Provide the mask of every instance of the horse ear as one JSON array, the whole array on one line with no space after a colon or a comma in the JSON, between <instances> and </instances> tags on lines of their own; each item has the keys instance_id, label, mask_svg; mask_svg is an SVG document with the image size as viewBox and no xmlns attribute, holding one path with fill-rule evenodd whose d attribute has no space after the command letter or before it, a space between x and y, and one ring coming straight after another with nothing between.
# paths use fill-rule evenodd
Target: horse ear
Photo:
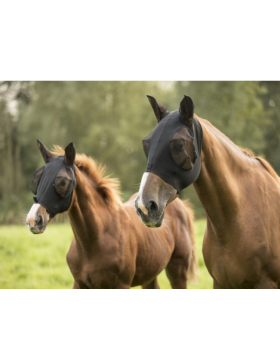
<instances>
[{"instance_id":1,"label":"horse ear","mask_svg":"<svg viewBox=\"0 0 280 364\"><path fill-rule=\"evenodd\" d=\"M194 108L194 104L192 100L189 96L185 95L180 104L180 114L182 118L187 125L191 127L193 122Z\"/></svg>"},{"instance_id":2,"label":"horse ear","mask_svg":"<svg viewBox=\"0 0 280 364\"><path fill-rule=\"evenodd\" d=\"M159 123L167 114L169 114L166 107L165 107L157 101L154 97L147 95L149 101L152 107L156 117Z\"/></svg>"},{"instance_id":3,"label":"horse ear","mask_svg":"<svg viewBox=\"0 0 280 364\"><path fill-rule=\"evenodd\" d=\"M75 160L76 152L73 142L71 142L66 146L65 150L65 154L64 161L66 165L73 165Z\"/></svg>"},{"instance_id":4,"label":"horse ear","mask_svg":"<svg viewBox=\"0 0 280 364\"><path fill-rule=\"evenodd\" d=\"M37 140L37 143L41 153L45 162L46 163L50 162L54 158L53 154L49 151L47 147L46 148L40 140Z\"/></svg>"}]
</instances>

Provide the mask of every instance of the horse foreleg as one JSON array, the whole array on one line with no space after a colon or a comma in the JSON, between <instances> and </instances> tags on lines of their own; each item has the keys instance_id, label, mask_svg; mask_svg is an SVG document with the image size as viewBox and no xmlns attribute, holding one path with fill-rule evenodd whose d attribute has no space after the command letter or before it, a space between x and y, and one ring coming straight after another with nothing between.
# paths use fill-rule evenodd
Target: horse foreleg
<instances>
[{"instance_id":1,"label":"horse foreleg","mask_svg":"<svg viewBox=\"0 0 280 364\"><path fill-rule=\"evenodd\" d=\"M170 262L166 268L166 273L172 287L172 289L186 289L187 287L187 278L188 264L186 260L182 259L175 258L171 258Z\"/></svg>"},{"instance_id":2,"label":"horse foreleg","mask_svg":"<svg viewBox=\"0 0 280 364\"><path fill-rule=\"evenodd\" d=\"M160 287L158 283L157 279L156 277L153 281L146 285L142 286L142 289L160 289Z\"/></svg>"},{"instance_id":3,"label":"horse foreleg","mask_svg":"<svg viewBox=\"0 0 280 364\"><path fill-rule=\"evenodd\" d=\"M254 288L257 289L278 289L278 284L274 281L267 277L262 277L258 283L254 285Z\"/></svg>"},{"instance_id":4,"label":"horse foreleg","mask_svg":"<svg viewBox=\"0 0 280 364\"><path fill-rule=\"evenodd\" d=\"M213 289L223 289L223 287L218 284L214 279L213 281Z\"/></svg>"},{"instance_id":5,"label":"horse foreleg","mask_svg":"<svg viewBox=\"0 0 280 364\"><path fill-rule=\"evenodd\" d=\"M75 280L74 282L73 289L80 289L80 288L77 282Z\"/></svg>"}]
</instances>

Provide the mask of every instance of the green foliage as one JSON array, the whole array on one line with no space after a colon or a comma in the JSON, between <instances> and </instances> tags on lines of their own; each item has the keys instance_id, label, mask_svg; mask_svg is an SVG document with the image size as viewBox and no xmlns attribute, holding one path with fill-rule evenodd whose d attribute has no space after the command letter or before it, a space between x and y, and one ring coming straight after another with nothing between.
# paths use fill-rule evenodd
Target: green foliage
<instances>
[{"instance_id":1,"label":"green foliage","mask_svg":"<svg viewBox=\"0 0 280 364\"><path fill-rule=\"evenodd\" d=\"M279 81L262 81L261 86L268 91L262 95L263 104L266 111L270 118L271 122L264 130L265 144L264 153L267 159L273 166L276 170L279 175L280 173L280 92Z\"/></svg>"},{"instance_id":2,"label":"green foliage","mask_svg":"<svg viewBox=\"0 0 280 364\"><path fill-rule=\"evenodd\" d=\"M73 285L73 278L66 262L66 255L73 237L71 226L68 224L59 224L53 223L49 225L44 233L39 235L34 235L24 226L0 226L0 289L7 288L66 288L70 289ZM204 264L202 254L202 241L206 223L204 219L195 223L195 228L197 249L199 260L199 280L197 284L189 284L189 288L212 288L212 280ZM161 288L171 288L164 271L159 276L159 283Z\"/></svg>"},{"instance_id":3,"label":"green foliage","mask_svg":"<svg viewBox=\"0 0 280 364\"><path fill-rule=\"evenodd\" d=\"M23 182L21 153L20 132L19 128L20 124L19 120L25 108L31 99L31 91L32 83L26 82L0 82L0 169L1 173L0 184L0 201L6 198L14 199L25 187Z\"/></svg>"},{"instance_id":4,"label":"green foliage","mask_svg":"<svg viewBox=\"0 0 280 364\"><path fill-rule=\"evenodd\" d=\"M184 94L189 94L194 100L196 113L211 122L237 144L251 149L257 154L264 155L280 172L280 135L278 125L280 121L280 109L276 107L280 102L280 82L269 83L265 82L159 82L155 81L143 82L120 81L116 82L72 82L12 82L0 83L0 223L17 221L19 217L29 209L32 202L32 195L28 190L29 180L34 170L44 163L37 146L36 139L40 139L49 149L55 144L65 147L70 141L74 142L78 152L93 156L98 161L107 166L108 174L120 179L124 197L128 197L138 190L139 184L146 165L146 160L142 148L142 139L158 124L145 94L153 95L171 111L179 108L179 104ZM182 197L190 199L194 206L197 217L202 217L204 213L192 186L182 192Z\"/></svg>"},{"instance_id":5,"label":"green foliage","mask_svg":"<svg viewBox=\"0 0 280 364\"><path fill-rule=\"evenodd\" d=\"M271 123L269 116L265 111L263 107L261 96L266 92L265 88L261 86L259 82L236 81L230 81L208 82L205 81L201 82L177 82L176 87L178 99L184 94L190 94L195 104L195 113L202 118L209 120L211 123L226 135L237 145L251 149L257 154L263 154L265 147L264 129Z\"/></svg>"},{"instance_id":6,"label":"green foliage","mask_svg":"<svg viewBox=\"0 0 280 364\"><path fill-rule=\"evenodd\" d=\"M99 161L106 164L109 174L120 177L123 189L133 192L137 190L135 186L141 177L142 171L145 166L145 157L143 153L141 140L149 130L155 126L156 122L145 95L149 92L163 96L167 93L160 88L160 82L123 82L37 82L34 87L36 96L31 107L24 113L22 125L23 155L25 159L25 171L27 175L31 174L35 166L42 165L42 160L36 144L37 138L50 148L55 144L65 147L69 141L73 141L78 152L93 156Z\"/></svg>"}]
</instances>

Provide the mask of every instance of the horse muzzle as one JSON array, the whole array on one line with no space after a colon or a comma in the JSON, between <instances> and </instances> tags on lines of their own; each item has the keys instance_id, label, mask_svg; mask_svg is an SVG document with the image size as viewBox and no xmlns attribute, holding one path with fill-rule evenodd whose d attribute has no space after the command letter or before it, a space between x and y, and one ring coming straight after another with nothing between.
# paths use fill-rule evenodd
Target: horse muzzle
<instances>
[{"instance_id":1,"label":"horse muzzle","mask_svg":"<svg viewBox=\"0 0 280 364\"><path fill-rule=\"evenodd\" d=\"M135 206L137 214L139 215L143 223L148 227L152 227L156 228L157 227L161 227L164 216L165 209L160 209L157 203L153 200L149 201L144 205L138 196L135 201Z\"/></svg>"},{"instance_id":2,"label":"horse muzzle","mask_svg":"<svg viewBox=\"0 0 280 364\"><path fill-rule=\"evenodd\" d=\"M26 220L26 224L31 232L34 234L40 234L44 232L48 223L50 220L50 215L49 215L44 207L37 203L34 203L27 216Z\"/></svg>"}]
</instances>

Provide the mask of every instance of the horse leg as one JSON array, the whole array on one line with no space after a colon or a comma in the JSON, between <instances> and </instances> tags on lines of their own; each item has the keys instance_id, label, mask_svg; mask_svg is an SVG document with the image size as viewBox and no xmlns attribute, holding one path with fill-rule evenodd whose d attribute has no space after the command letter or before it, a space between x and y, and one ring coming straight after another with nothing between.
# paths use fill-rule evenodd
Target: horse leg
<instances>
[{"instance_id":1,"label":"horse leg","mask_svg":"<svg viewBox=\"0 0 280 364\"><path fill-rule=\"evenodd\" d=\"M169 263L166 268L166 273L172 287L172 289L186 289L187 287L187 281L188 261L185 259L176 257L172 257Z\"/></svg>"},{"instance_id":2,"label":"horse leg","mask_svg":"<svg viewBox=\"0 0 280 364\"><path fill-rule=\"evenodd\" d=\"M80 288L77 282L75 280L74 282L73 289L79 289Z\"/></svg>"},{"instance_id":3,"label":"horse leg","mask_svg":"<svg viewBox=\"0 0 280 364\"><path fill-rule=\"evenodd\" d=\"M160 287L157 280L157 276L155 279L148 284L143 286L142 285L142 289L160 289Z\"/></svg>"},{"instance_id":4,"label":"horse leg","mask_svg":"<svg viewBox=\"0 0 280 364\"><path fill-rule=\"evenodd\" d=\"M266 277L262 277L257 284L254 285L254 289L276 289L278 288L278 284L270 279L271 278Z\"/></svg>"},{"instance_id":5,"label":"horse leg","mask_svg":"<svg viewBox=\"0 0 280 364\"><path fill-rule=\"evenodd\" d=\"M217 281L213 280L213 289L222 289L223 287L218 284Z\"/></svg>"}]
</instances>

